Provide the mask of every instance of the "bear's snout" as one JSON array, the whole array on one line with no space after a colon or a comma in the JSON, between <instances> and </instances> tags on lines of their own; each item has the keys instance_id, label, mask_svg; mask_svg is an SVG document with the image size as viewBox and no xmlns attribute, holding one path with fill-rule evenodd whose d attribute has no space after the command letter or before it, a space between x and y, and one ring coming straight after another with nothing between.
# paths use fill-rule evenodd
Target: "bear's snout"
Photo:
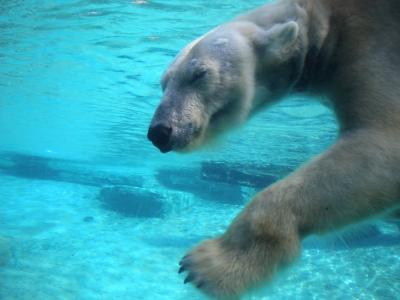
<instances>
[{"instance_id":1,"label":"bear's snout","mask_svg":"<svg viewBox=\"0 0 400 300\"><path fill-rule=\"evenodd\" d=\"M148 138L153 144L155 146L163 153L165 153L171 151L172 149L171 137L172 129L171 127L163 124L158 124L154 126L152 126L149 128L147 136Z\"/></svg>"}]
</instances>

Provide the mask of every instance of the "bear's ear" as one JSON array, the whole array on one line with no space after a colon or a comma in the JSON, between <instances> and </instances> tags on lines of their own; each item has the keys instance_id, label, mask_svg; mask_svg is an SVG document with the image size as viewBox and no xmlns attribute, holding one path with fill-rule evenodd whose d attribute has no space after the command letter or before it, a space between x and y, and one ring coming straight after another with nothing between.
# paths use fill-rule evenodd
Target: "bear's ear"
<instances>
[{"instance_id":1,"label":"bear's ear","mask_svg":"<svg viewBox=\"0 0 400 300\"><path fill-rule=\"evenodd\" d=\"M289 58L293 53L296 49L296 42L299 35L299 25L294 21L290 21L285 23L275 25L271 28L267 30L261 30L257 33L254 41L256 47L262 51L266 56L274 59L285 60Z\"/></svg>"}]
</instances>

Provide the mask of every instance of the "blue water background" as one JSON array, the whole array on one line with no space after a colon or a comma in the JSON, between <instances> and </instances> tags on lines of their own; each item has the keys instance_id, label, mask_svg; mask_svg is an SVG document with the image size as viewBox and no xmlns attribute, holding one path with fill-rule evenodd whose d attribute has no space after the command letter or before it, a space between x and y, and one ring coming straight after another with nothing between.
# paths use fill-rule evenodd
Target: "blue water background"
<instances>
[{"instance_id":1,"label":"blue water background","mask_svg":"<svg viewBox=\"0 0 400 300\"><path fill-rule=\"evenodd\" d=\"M331 112L319 103L300 96L292 97L253 118L243 127L224 137L218 144L201 151L187 155L161 154L146 140L147 127L161 96L159 78L168 64L185 44L219 24L248 9L261 5L266 1L223 0L215 2L201 0L189 1L104 1L100 0L62 1L0 1L0 252L5 258L0 263L0 299L204 299L193 287L182 285L182 277L177 274L177 263L182 255L200 240L220 234L244 205L260 188L222 180L204 181L201 176L205 163L231 170L240 167L248 174L266 172L272 181L281 178L335 141L337 125ZM299 262L271 285L246 295L245 299L400 299L400 265L397 223L378 221L365 227L366 234L338 243L336 238L318 239L306 245ZM113 189L116 185L129 186L139 198L162 201L162 213L153 215L142 206L142 213L134 216L122 213L124 208L106 206L101 200L105 188Z\"/></svg>"}]
</instances>

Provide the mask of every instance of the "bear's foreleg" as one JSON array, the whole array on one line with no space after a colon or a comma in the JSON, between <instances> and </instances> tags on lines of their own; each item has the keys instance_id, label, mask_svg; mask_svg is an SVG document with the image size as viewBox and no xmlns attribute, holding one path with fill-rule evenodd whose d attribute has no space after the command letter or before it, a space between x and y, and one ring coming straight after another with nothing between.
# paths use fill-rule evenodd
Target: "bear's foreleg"
<instances>
[{"instance_id":1,"label":"bear's foreleg","mask_svg":"<svg viewBox=\"0 0 400 300\"><path fill-rule=\"evenodd\" d=\"M211 296L224 297L239 295L245 290L270 278L278 271L295 259L299 253L301 239L310 234L327 232L353 223L382 212L396 205L400 190L398 166L400 162L400 148L397 136L368 130L360 130L343 134L336 144L330 149L286 178L280 181L258 194L234 221L223 236L203 242L182 259L180 272L185 271L189 272L185 282L191 282Z\"/></svg>"}]
</instances>

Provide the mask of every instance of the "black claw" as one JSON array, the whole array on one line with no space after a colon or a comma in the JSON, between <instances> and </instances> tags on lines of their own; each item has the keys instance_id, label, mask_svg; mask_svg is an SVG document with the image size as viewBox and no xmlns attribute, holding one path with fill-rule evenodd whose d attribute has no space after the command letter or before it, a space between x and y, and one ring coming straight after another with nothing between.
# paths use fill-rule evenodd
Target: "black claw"
<instances>
[{"instance_id":1,"label":"black claw","mask_svg":"<svg viewBox=\"0 0 400 300\"><path fill-rule=\"evenodd\" d=\"M182 264L187 258L188 260L189 255L190 254L188 254L184 256L181 260L179 264Z\"/></svg>"},{"instance_id":2,"label":"black claw","mask_svg":"<svg viewBox=\"0 0 400 300\"><path fill-rule=\"evenodd\" d=\"M178 272L179 274L185 271L186 268L183 266L181 266Z\"/></svg>"},{"instance_id":3,"label":"black claw","mask_svg":"<svg viewBox=\"0 0 400 300\"><path fill-rule=\"evenodd\" d=\"M186 284L194 280L194 275L191 273L185 278L184 283L185 284Z\"/></svg>"},{"instance_id":4,"label":"black claw","mask_svg":"<svg viewBox=\"0 0 400 300\"><path fill-rule=\"evenodd\" d=\"M180 266L186 267L189 263L189 256L187 255L184 257L183 257L179 263Z\"/></svg>"}]
</instances>

